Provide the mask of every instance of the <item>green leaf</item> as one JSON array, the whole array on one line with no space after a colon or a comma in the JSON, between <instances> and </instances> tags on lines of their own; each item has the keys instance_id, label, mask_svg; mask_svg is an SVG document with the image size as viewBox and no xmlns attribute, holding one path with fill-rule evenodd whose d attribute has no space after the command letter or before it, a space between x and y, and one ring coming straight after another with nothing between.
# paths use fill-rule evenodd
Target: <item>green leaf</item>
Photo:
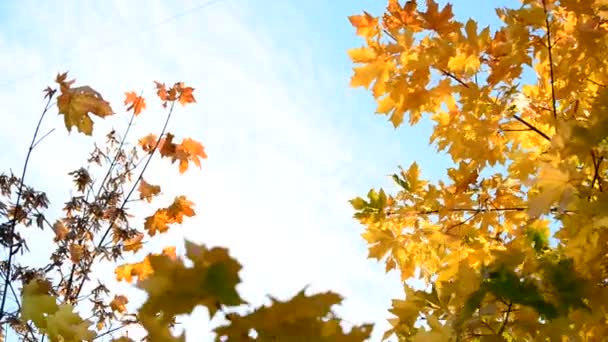
<instances>
[{"instance_id":1,"label":"green leaf","mask_svg":"<svg viewBox=\"0 0 608 342\"><path fill-rule=\"evenodd\" d=\"M409 191L410 189L409 184L404 180L400 178L397 174L394 174L391 176L394 182L406 191Z\"/></svg>"},{"instance_id":2,"label":"green leaf","mask_svg":"<svg viewBox=\"0 0 608 342\"><path fill-rule=\"evenodd\" d=\"M366 207L369 206L368 202L364 200L364 199L360 197L357 197L349 201L354 209L357 210L362 210Z\"/></svg>"}]
</instances>

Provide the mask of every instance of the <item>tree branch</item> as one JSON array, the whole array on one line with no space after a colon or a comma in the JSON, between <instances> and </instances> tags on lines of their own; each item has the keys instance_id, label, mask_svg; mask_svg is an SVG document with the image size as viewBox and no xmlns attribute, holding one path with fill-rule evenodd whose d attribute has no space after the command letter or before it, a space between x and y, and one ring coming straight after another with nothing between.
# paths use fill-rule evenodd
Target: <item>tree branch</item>
<instances>
[{"instance_id":1,"label":"tree branch","mask_svg":"<svg viewBox=\"0 0 608 342\"><path fill-rule=\"evenodd\" d=\"M505 329L509 319L509 315L510 315L513 303L509 301L508 305L503 322L503 323L497 334L497 335L502 336L503 333Z\"/></svg>"},{"instance_id":2,"label":"tree branch","mask_svg":"<svg viewBox=\"0 0 608 342\"><path fill-rule=\"evenodd\" d=\"M543 137L545 139L550 142L551 140L551 138L547 135L517 115L513 115L514 118L518 121L525 125L533 131L537 133Z\"/></svg>"},{"instance_id":3,"label":"tree branch","mask_svg":"<svg viewBox=\"0 0 608 342\"><path fill-rule=\"evenodd\" d=\"M552 49L551 34L549 18L549 14L547 10L546 4L546 0L542 0L543 8L545 15L545 23L547 31L547 45L549 62L550 72L550 79L552 102L552 109L554 120L558 121L557 120L557 107L555 91L554 86L555 81L553 60Z\"/></svg>"},{"instance_id":4,"label":"tree branch","mask_svg":"<svg viewBox=\"0 0 608 342\"><path fill-rule=\"evenodd\" d=\"M165 133L169 122L172 115L175 104L175 101L172 101L170 107L169 112L165 121L163 127L154 147L151 151L139 175L135 181L128 194L124 198L119 211L123 210L128 202L130 197L133 193L137 187L143 176L151 160L159 146L163 136ZM114 226L117 218L114 218L104 233L96 248L93 252L89 262L84 269L86 270L90 270L94 260L98 254L105 240ZM76 292L74 297L78 297L82 289L87 278L83 277Z\"/></svg>"},{"instance_id":5,"label":"tree branch","mask_svg":"<svg viewBox=\"0 0 608 342\"><path fill-rule=\"evenodd\" d=\"M24 180L31 155L32 152L36 143L37 137L44 117L50 108L50 104L54 96L50 95L43 111L39 119L27 153L22 172L19 188L15 205L16 210L18 210L22 196L24 184ZM12 219L9 229L9 254L7 262L6 280L3 287L2 298L0 305L0 322L4 316L5 312L4 310L7 297L7 292L10 282L13 257L13 242L15 227L16 229L17 219Z\"/></svg>"}]
</instances>

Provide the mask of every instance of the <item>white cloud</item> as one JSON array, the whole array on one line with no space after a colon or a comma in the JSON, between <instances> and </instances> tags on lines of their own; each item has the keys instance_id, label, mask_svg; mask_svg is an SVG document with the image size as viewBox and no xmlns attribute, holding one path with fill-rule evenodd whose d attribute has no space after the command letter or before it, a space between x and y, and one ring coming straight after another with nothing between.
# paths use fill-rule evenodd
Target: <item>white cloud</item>
<instances>
[{"instance_id":1,"label":"white cloud","mask_svg":"<svg viewBox=\"0 0 608 342\"><path fill-rule=\"evenodd\" d=\"M299 53L283 50L268 29L254 29L249 10L232 0L217 4L156 28L132 34L178 11L168 8L169 2L108 2L86 3L67 1L50 3L28 2L15 15L35 14L28 18L28 27L39 35L35 40L21 41L18 35L0 34L0 74L20 78L21 70L15 70L14 64L22 63L22 71L42 70L32 76L0 89L0 100L5 105L0 120L11 129L3 131L0 140L7 149L0 158L0 163L19 169L42 101L33 101L58 70L70 69L71 76L98 89L121 112L123 91L144 89L149 98L153 97L152 80L171 82L181 80L196 88L197 105L177 110L170 130L178 136L191 136L202 141L209 155L201 171L195 170L179 178L175 167L161 167L166 161L155 161L160 167L146 177L162 184L169 196L185 193L195 202L198 215L151 246L180 241L183 236L205 244L227 246L243 265L241 291L246 300L259 305L267 293L285 299L309 283L316 290L335 289L347 298L339 313L354 323L373 320L378 324L375 341L386 327L390 299L401 294L396 276L384 276L381 265L365 259L367 252L359 233L361 229L350 217L352 213L346 201L356 195L355 185L361 175L375 172L374 166L358 158L353 146L355 132L348 126L335 127L334 97L314 90L317 82L337 82L327 78L332 72L315 63L313 46L302 42ZM75 133L68 137L61 125L61 118L52 113L46 124L59 129L35 152L30 179L63 201L69 179L63 175L83 161L91 141ZM198 310L186 323L188 340L200 341L210 339L203 310ZM160 126L162 118L161 110L151 109L144 113L135 131L141 135ZM96 128L100 130L110 126L97 120ZM57 48L65 49L74 55L63 55ZM329 84L319 84L320 89L332 89ZM117 120L121 126L128 120L125 116ZM111 276L111 270L105 269L98 272ZM149 100L149 107L154 108L155 101ZM191 7L180 1L179 7Z\"/></svg>"}]
</instances>

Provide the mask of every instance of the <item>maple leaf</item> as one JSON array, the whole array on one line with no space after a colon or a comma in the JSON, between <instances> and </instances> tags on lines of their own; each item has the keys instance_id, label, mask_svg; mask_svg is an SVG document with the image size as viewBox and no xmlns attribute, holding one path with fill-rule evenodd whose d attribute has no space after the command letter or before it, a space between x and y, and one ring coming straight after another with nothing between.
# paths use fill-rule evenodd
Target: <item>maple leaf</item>
<instances>
[{"instance_id":1,"label":"maple leaf","mask_svg":"<svg viewBox=\"0 0 608 342\"><path fill-rule=\"evenodd\" d=\"M194 88L185 86L181 82L176 85L178 89L179 95L178 99L180 103L180 104L185 105L187 104L196 102L196 101L193 95Z\"/></svg>"},{"instance_id":2,"label":"maple leaf","mask_svg":"<svg viewBox=\"0 0 608 342\"><path fill-rule=\"evenodd\" d=\"M164 83L162 83L155 81L155 86L157 90L157 94L160 99L164 102L169 101L169 94Z\"/></svg>"},{"instance_id":3,"label":"maple leaf","mask_svg":"<svg viewBox=\"0 0 608 342\"><path fill-rule=\"evenodd\" d=\"M172 221L168 216L166 209L158 209L153 215L146 218L145 221L144 226L150 236L154 236L158 232L162 233L165 232L169 229L169 225Z\"/></svg>"},{"instance_id":4,"label":"maple leaf","mask_svg":"<svg viewBox=\"0 0 608 342\"><path fill-rule=\"evenodd\" d=\"M453 17L452 5L448 3L444 7L440 12L437 3L433 0L427 0L427 11L419 14L424 21L424 28L432 30L440 34L448 34L460 29L461 24L451 20Z\"/></svg>"},{"instance_id":5,"label":"maple leaf","mask_svg":"<svg viewBox=\"0 0 608 342\"><path fill-rule=\"evenodd\" d=\"M179 161L179 169L180 173L184 173L188 168L190 160L191 161L200 168L201 164L201 159L206 159L207 157L203 145L196 141L190 138L184 138L180 144L176 144L172 141L174 137L171 133L167 133L166 137L161 140L160 149L160 153L162 157L170 158L172 163Z\"/></svg>"},{"instance_id":6,"label":"maple leaf","mask_svg":"<svg viewBox=\"0 0 608 342\"><path fill-rule=\"evenodd\" d=\"M372 16L365 11L363 15L353 15L348 18L351 23L357 30L357 35L365 38L369 38L377 34L378 19Z\"/></svg>"},{"instance_id":7,"label":"maple leaf","mask_svg":"<svg viewBox=\"0 0 608 342\"><path fill-rule=\"evenodd\" d=\"M24 285L22 292L22 299L21 318L27 321L30 320L40 329L45 329L47 326L46 316L50 314L54 313L58 310L57 299L49 294L52 285L47 280L35 279Z\"/></svg>"},{"instance_id":8,"label":"maple leaf","mask_svg":"<svg viewBox=\"0 0 608 342\"><path fill-rule=\"evenodd\" d=\"M161 190L160 186L154 185L152 185L148 183L142 178L140 181L140 186L139 184L138 190L140 193L140 199L144 199L149 203L151 202L153 197L159 194Z\"/></svg>"},{"instance_id":9,"label":"maple leaf","mask_svg":"<svg viewBox=\"0 0 608 342\"><path fill-rule=\"evenodd\" d=\"M182 142L178 147L178 155L180 156L184 155L184 157L180 158L180 162L179 169L180 173L184 173L188 168L189 161L193 161L197 167L201 167L200 159L206 159L207 157L203 146L198 142L190 138L185 138Z\"/></svg>"},{"instance_id":10,"label":"maple leaf","mask_svg":"<svg viewBox=\"0 0 608 342\"><path fill-rule=\"evenodd\" d=\"M68 233L68 230L64 223L60 220L58 220L53 224L52 228L55 235L55 241L63 241L66 237Z\"/></svg>"},{"instance_id":11,"label":"maple leaf","mask_svg":"<svg viewBox=\"0 0 608 342\"><path fill-rule=\"evenodd\" d=\"M331 307L341 302L342 298L337 294L330 292L315 294L308 297L303 290L292 298L283 302L271 297L271 306L261 307L250 313L242 315L232 314L228 316L229 324L215 328L215 333L221 338L231 341L237 340L242 336L247 336L250 331L254 331L259 340L269 340L273 339L288 340L296 336L303 340L318 341L365 341L370 337L372 325L367 324L353 327L350 332L344 332L340 324L331 311Z\"/></svg>"},{"instance_id":12,"label":"maple leaf","mask_svg":"<svg viewBox=\"0 0 608 342\"><path fill-rule=\"evenodd\" d=\"M175 198L173 203L166 208L159 209L152 215L146 218L144 226L150 236L154 236L157 232L160 233L166 232L169 228L169 224L181 224L185 216L191 217L196 214L192 208L193 202L187 200L185 196L180 196Z\"/></svg>"},{"instance_id":13,"label":"maple leaf","mask_svg":"<svg viewBox=\"0 0 608 342\"><path fill-rule=\"evenodd\" d=\"M66 303L59 306L58 310L46 317L47 323L47 333L51 341L93 341L97 334L88 329L92 322L84 320L77 314L73 312L73 308L72 305Z\"/></svg>"},{"instance_id":14,"label":"maple leaf","mask_svg":"<svg viewBox=\"0 0 608 342\"><path fill-rule=\"evenodd\" d=\"M167 133L165 138L162 139L159 146L159 150L162 157L172 157L177 158L175 156L177 152L177 146L173 141L174 135L170 133Z\"/></svg>"},{"instance_id":15,"label":"maple leaf","mask_svg":"<svg viewBox=\"0 0 608 342\"><path fill-rule=\"evenodd\" d=\"M67 73L57 77L57 81L60 85L61 94L57 97L57 105L59 113L64 115L64 120L66 128L71 131L72 127L76 127L78 131L88 135L92 135L93 127L93 122L88 113L96 115L102 118L114 114L108 102L104 100L100 94L89 86L84 86L73 88L71 86L75 81L65 81Z\"/></svg>"},{"instance_id":16,"label":"maple leaf","mask_svg":"<svg viewBox=\"0 0 608 342\"><path fill-rule=\"evenodd\" d=\"M79 244L71 244L69 247L70 258L72 262L76 264L79 263L82 258L83 255L85 250L83 245Z\"/></svg>"},{"instance_id":17,"label":"maple leaf","mask_svg":"<svg viewBox=\"0 0 608 342\"><path fill-rule=\"evenodd\" d=\"M144 151L150 153L156 145L157 141L157 136L153 134L149 134L144 137L140 139L139 140L138 142Z\"/></svg>"},{"instance_id":18,"label":"maple leaf","mask_svg":"<svg viewBox=\"0 0 608 342\"><path fill-rule=\"evenodd\" d=\"M127 110L129 110L133 109L136 116L140 114L142 110L146 108L146 105L145 100L143 97L139 96L134 92L126 92L125 95L126 97L123 104L128 105Z\"/></svg>"},{"instance_id":19,"label":"maple leaf","mask_svg":"<svg viewBox=\"0 0 608 342\"><path fill-rule=\"evenodd\" d=\"M142 241L144 237L144 234L138 232L135 236L129 239L124 241L123 247L123 251L127 251L125 252L131 251L136 252L142 248Z\"/></svg>"},{"instance_id":20,"label":"maple leaf","mask_svg":"<svg viewBox=\"0 0 608 342\"><path fill-rule=\"evenodd\" d=\"M375 16L356 16L357 35L364 37L365 46L348 51L354 65L351 86L368 88L377 104L376 113L388 115L394 127L401 126L407 113L412 126L427 114L434 123L429 141L439 151L449 155L448 179L429 182L421 180L418 165L391 177L399 187L393 195L371 189L367 196L352 199L356 219L366 227L362 237L367 241L370 258L384 259L386 270L398 269L402 282L415 276L432 293L412 291L406 287L405 299L393 301L391 327L383 338L399 340L433 340L466 339L487 329L511 340L543 339L556 340L608 333L608 326L597 323L588 312L601 311L606 301L584 301L600 290L599 282L605 281L608 267L607 251L601 231L606 225L608 152L606 77L600 49L608 48L605 19L599 11L606 1L525 1L517 8L496 8L500 22L491 35L489 26L480 30L475 18L462 22L454 17L451 3L440 7L437 0L427 0L424 10L419 10L415 1L387 0L386 10L381 16L382 34L371 33ZM544 265L565 258L573 261L570 269ZM535 71L536 79L525 78L526 68ZM551 225L539 216L551 213ZM428 326L418 326L422 318Z\"/></svg>"},{"instance_id":21,"label":"maple leaf","mask_svg":"<svg viewBox=\"0 0 608 342\"><path fill-rule=\"evenodd\" d=\"M153 270L150 262L150 258L155 255L161 255L166 256L172 260L176 259L175 247L167 247L163 249L162 254L150 254L144 258L141 262L133 263L129 263L121 265L115 268L115 273L117 281L123 281L132 282L133 277L137 277L139 281L145 279L153 273Z\"/></svg>"},{"instance_id":22,"label":"maple leaf","mask_svg":"<svg viewBox=\"0 0 608 342\"><path fill-rule=\"evenodd\" d=\"M538 217L542 214L548 212L552 205L561 200L560 207L564 210L570 200L571 200L575 190L570 183L570 178L568 173L562 170L552 167L549 165L545 165L540 171L538 179L536 184L539 189L539 193L531 197L529 204L528 214L532 217Z\"/></svg>"},{"instance_id":23,"label":"maple leaf","mask_svg":"<svg viewBox=\"0 0 608 342\"><path fill-rule=\"evenodd\" d=\"M172 340L169 328L171 320L177 315L189 313L199 304L208 308L211 318L222 305L236 306L244 303L236 290L236 286L240 281L238 274L241 267L237 261L230 257L226 249L222 248L207 249L204 245L199 245L186 241L186 254L193 263L192 267L186 267L181 259L173 260L165 256L152 256L150 260L154 273L137 285L148 293L148 297L140 310L143 325L148 331L152 330L155 336L165 336L168 340ZM162 312L162 318L157 318L158 312Z\"/></svg>"},{"instance_id":24,"label":"maple leaf","mask_svg":"<svg viewBox=\"0 0 608 342\"><path fill-rule=\"evenodd\" d=\"M113 299L110 304L110 306L112 310L117 312L122 313L126 312L126 305L129 301L128 302L128 298L123 295L116 295Z\"/></svg>"}]
</instances>

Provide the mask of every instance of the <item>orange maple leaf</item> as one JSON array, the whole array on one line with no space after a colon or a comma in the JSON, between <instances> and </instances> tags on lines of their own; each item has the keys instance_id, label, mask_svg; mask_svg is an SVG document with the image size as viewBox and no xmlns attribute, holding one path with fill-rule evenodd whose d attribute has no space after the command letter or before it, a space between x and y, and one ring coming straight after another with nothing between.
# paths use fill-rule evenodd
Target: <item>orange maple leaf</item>
<instances>
[{"instance_id":1,"label":"orange maple leaf","mask_svg":"<svg viewBox=\"0 0 608 342\"><path fill-rule=\"evenodd\" d=\"M185 138L182 142L178 147L178 150L184 154L185 158L180 160L180 166L179 170L181 174L186 171L188 167L188 160L192 161L200 168L201 164L200 159L206 159L207 157L203 145L196 141L190 138Z\"/></svg>"},{"instance_id":2,"label":"orange maple leaf","mask_svg":"<svg viewBox=\"0 0 608 342\"><path fill-rule=\"evenodd\" d=\"M185 216L190 217L194 216L195 212L191 207L195 204L184 197L186 196L180 196L175 198L173 203L168 207L159 209L152 215L145 219L144 227L150 236L154 236L157 232L162 233L166 232L169 228L169 224L181 224Z\"/></svg>"},{"instance_id":3,"label":"orange maple leaf","mask_svg":"<svg viewBox=\"0 0 608 342\"><path fill-rule=\"evenodd\" d=\"M159 194L161 190L160 186L156 185L152 185L148 183L143 179L141 179L140 184L138 190L140 193L140 199L144 199L149 203L150 203L153 197Z\"/></svg>"},{"instance_id":4,"label":"orange maple leaf","mask_svg":"<svg viewBox=\"0 0 608 342\"><path fill-rule=\"evenodd\" d=\"M138 141L139 144L145 152L151 152L157 142L157 138L156 135L152 134L148 134L148 135L142 138Z\"/></svg>"},{"instance_id":5,"label":"orange maple leaf","mask_svg":"<svg viewBox=\"0 0 608 342\"><path fill-rule=\"evenodd\" d=\"M165 84L157 81L154 81L156 89L157 89L157 94L161 101L168 101L168 93Z\"/></svg>"},{"instance_id":6,"label":"orange maple leaf","mask_svg":"<svg viewBox=\"0 0 608 342\"><path fill-rule=\"evenodd\" d=\"M185 105L189 103L193 103L196 102L195 97L194 99L193 92L194 88L190 87L185 87L181 82L176 85L179 91L179 100L180 104Z\"/></svg>"},{"instance_id":7,"label":"orange maple leaf","mask_svg":"<svg viewBox=\"0 0 608 342\"><path fill-rule=\"evenodd\" d=\"M184 216L192 217L196 214L192 208L194 203L188 200L187 200L185 196L180 196L175 198L174 202L166 209L168 215L172 221L171 223L182 223Z\"/></svg>"},{"instance_id":8,"label":"orange maple leaf","mask_svg":"<svg viewBox=\"0 0 608 342\"><path fill-rule=\"evenodd\" d=\"M125 93L126 97L123 104L128 105L127 111L133 109L135 115L139 115L143 109L147 108L146 107L145 99L143 97L139 96L134 92L127 92Z\"/></svg>"},{"instance_id":9,"label":"orange maple leaf","mask_svg":"<svg viewBox=\"0 0 608 342\"><path fill-rule=\"evenodd\" d=\"M161 156L171 158L172 163L179 160L179 169L180 173L184 173L188 168L190 161L194 162L199 168L201 165L201 159L206 159L207 157L203 145L196 141L190 138L185 138L179 145L172 142L174 137L171 133L167 133L166 138L161 139L160 148L160 152Z\"/></svg>"}]
</instances>

